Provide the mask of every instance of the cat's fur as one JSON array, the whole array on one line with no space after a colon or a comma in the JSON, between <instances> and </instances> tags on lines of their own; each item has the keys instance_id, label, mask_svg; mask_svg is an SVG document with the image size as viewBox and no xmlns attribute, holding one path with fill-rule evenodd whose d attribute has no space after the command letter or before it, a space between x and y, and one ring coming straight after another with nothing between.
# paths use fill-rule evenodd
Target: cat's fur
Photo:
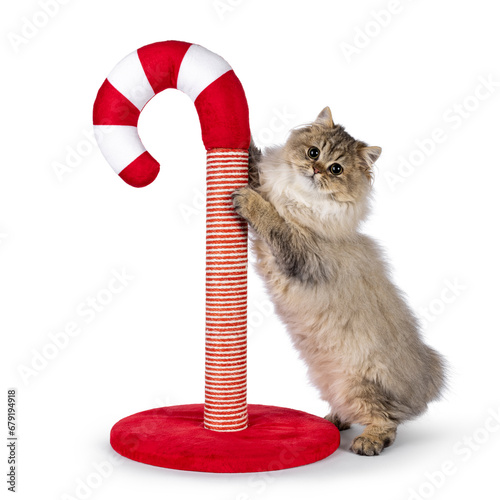
<instances>
[{"instance_id":1,"label":"cat's fur","mask_svg":"<svg viewBox=\"0 0 500 500\"><path fill-rule=\"evenodd\" d=\"M351 449L360 455L377 455L394 441L398 424L425 412L428 403L439 396L444 384L444 364L440 355L422 341L415 316L406 303L402 293L391 281L382 251L374 241L358 231L359 223L367 216L372 180L372 167L382 150L353 139L342 126L334 124L329 108L325 108L312 124L292 131L285 145L261 152L251 144L250 185L232 194L235 210L248 221L254 233L253 247L256 254L258 271L265 281L278 313L286 325L294 344L307 364L311 380L331 407L331 413L326 417L342 430L354 423L365 425L365 431L352 442ZM334 175L327 170L334 162L344 167L341 175ZM308 157L308 149L316 146L321 154L314 160Z\"/></svg>"}]
</instances>

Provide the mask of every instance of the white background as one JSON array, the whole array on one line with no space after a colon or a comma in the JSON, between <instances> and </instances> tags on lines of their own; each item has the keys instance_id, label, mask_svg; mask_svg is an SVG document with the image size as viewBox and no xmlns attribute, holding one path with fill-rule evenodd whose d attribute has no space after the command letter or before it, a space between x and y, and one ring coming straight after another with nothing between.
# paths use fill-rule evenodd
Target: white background
<instances>
[{"instance_id":1,"label":"white background","mask_svg":"<svg viewBox=\"0 0 500 500\"><path fill-rule=\"evenodd\" d=\"M18 389L18 499L119 498L291 499L337 497L383 499L479 497L496 490L500 435L498 382L498 222L500 78L498 12L492 0L461 1L443 0L359 1L222 0L218 10L212 1L69 0L39 28L25 28L29 21L45 22L38 0L26 0L4 4L2 15L2 171L0 185L0 282L3 388ZM449 389L443 401L433 404L425 416L401 427L396 443L377 458L355 456L347 449L359 426L343 433L340 450L314 465L261 475L218 475L167 470L118 459L108 444L109 428L124 416L153 407L203 401L204 262L204 152L194 105L180 92L166 91L147 107L140 119L140 133L147 148L163 165L155 184L137 191L118 179L89 138L93 100L102 81L123 56L143 45L168 38L199 43L227 58L243 83L249 102L253 135L261 146L285 140L287 129L312 120L326 104L354 136L384 148L377 169L373 215L364 228L385 246L397 281L423 320L426 340L445 355L450 365ZM328 408L311 385L282 325L273 314L260 281L250 269L249 402L297 408L323 417ZM88 297L104 297L113 272L124 271L133 278L94 318L86 313ZM51 337L75 322L81 332L55 353ZM22 376L20 371L45 351L54 359L38 361L36 375ZM480 86L481 78L496 82L488 92ZM401 169L401 158L411 159L414 168ZM417 140L426 143L427 154L418 153ZM437 128L441 144L428 143ZM7 447L0 457L6 471ZM346 56L347 43L356 51ZM99 463L107 473L95 471ZM69 161L67 173L59 171Z\"/></svg>"}]
</instances>

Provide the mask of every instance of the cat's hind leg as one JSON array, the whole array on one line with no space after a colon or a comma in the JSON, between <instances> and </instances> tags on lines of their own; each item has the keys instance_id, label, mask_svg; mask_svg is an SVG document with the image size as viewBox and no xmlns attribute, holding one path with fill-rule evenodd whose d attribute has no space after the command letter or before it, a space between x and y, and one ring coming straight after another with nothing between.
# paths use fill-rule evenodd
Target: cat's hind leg
<instances>
[{"instance_id":1,"label":"cat's hind leg","mask_svg":"<svg viewBox=\"0 0 500 500\"><path fill-rule=\"evenodd\" d=\"M350 429L351 425L349 422L344 421L336 414L332 412L331 413L325 416L324 418L332 423L337 427L339 431Z\"/></svg>"}]
</instances>

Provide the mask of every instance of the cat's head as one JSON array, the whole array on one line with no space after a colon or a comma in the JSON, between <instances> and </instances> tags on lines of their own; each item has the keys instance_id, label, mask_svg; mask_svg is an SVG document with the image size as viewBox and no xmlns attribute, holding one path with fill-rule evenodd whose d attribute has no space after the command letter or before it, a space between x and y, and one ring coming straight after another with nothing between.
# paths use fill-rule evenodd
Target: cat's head
<instances>
[{"instance_id":1,"label":"cat's head","mask_svg":"<svg viewBox=\"0 0 500 500\"><path fill-rule=\"evenodd\" d=\"M372 182L372 166L381 154L381 148L369 146L365 143L355 139L347 133L343 127L334 123L330 109L326 107L318 116L314 122L306 126L292 130L288 139L283 146L270 151L269 158L277 168L263 173L264 180L268 180L268 186L272 185L275 196L280 190L282 195L274 203L288 203L283 197L297 201L297 213L306 214L306 207L323 219L332 218L344 225L354 227L366 214Z\"/></svg>"},{"instance_id":2,"label":"cat's head","mask_svg":"<svg viewBox=\"0 0 500 500\"><path fill-rule=\"evenodd\" d=\"M347 133L343 127L334 123L332 117L330 109L326 107L312 124L292 131L283 149L283 157L296 172L303 176L318 193L329 195L337 202L360 202L370 189L372 178L372 167L381 154L381 147L369 147L366 143L356 140Z\"/></svg>"}]
</instances>

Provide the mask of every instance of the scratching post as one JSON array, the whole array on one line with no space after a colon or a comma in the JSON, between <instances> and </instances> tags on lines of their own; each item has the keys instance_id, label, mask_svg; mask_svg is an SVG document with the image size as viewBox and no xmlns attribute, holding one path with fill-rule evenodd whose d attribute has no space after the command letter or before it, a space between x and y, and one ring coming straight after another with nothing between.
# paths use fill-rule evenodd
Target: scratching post
<instances>
[{"instance_id":1,"label":"scratching post","mask_svg":"<svg viewBox=\"0 0 500 500\"><path fill-rule=\"evenodd\" d=\"M115 67L99 90L94 107L94 128L99 147L115 172L130 185L140 188L149 184L158 176L159 164L145 149L138 135L137 124L141 110L152 97L166 88L175 88L185 93L192 99L199 115L203 142L207 151L206 307L205 403L160 408L139 413L120 420L111 430L111 445L119 453L134 460L162 467L210 472L251 472L282 469L310 463L328 456L339 446L339 433L334 425L322 419L296 410L260 405L247 405L247 224L232 208L231 193L248 183L248 151L250 136L247 101L241 84L226 60L200 46L179 41L166 41L145 46L126 57Z\"/></svg>"},{"instance_id":2,"label":"scratching post","mask_svg":"<svg viewBox=\"0 0 500 500\"><path fill-rule=\"evenodd\" d=\"M247 375L247 358L246 354L247 330L247 223L233 211L230 193L248 183L248 150L211 149L207 154L207 211L206 262L206 335L205 392L204 424L207 429L218 431L238 431L246 428L248 419L246 395Z\"/></svg>"}]
</instances>

